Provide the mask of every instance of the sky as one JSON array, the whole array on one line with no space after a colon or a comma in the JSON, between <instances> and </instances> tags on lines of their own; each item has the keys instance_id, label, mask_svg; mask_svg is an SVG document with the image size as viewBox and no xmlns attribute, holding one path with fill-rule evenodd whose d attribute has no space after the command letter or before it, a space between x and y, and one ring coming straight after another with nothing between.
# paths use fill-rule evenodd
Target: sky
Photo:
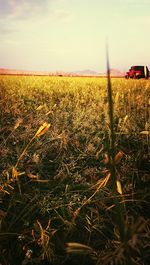
<instances>
[{"instance_id":1,"label":"sky","mask_svg":"<svg viewBox=\"0 0 150 265\"><path fill-rule=\"evenodd\" d=\"M106 42L108 43L109 51L110 67L118 70L125 71L132 65L146 65L150 66L150 0L0 0L0 68L41 71L64 71L68 72L89 69L99 72L106 72Z\"/></svg>"}]
</instances>

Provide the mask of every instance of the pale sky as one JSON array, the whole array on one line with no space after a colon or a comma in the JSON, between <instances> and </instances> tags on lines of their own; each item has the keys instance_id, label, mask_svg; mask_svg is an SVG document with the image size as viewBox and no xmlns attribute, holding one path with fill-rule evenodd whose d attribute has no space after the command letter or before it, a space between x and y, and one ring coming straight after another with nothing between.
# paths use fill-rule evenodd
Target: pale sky
<instances>
[{"instance_id":1,"label":"pale sky","mask_svg":"<svg viewBox=\"0 0 150 265\"><path fill-rule=\"evenodd\" d=\"M125 72L132 65L146 65L150 66L150 0L0 0L0 68L6 68L27 70L54 71L72 71L88 69L94 70L100 72L104 72L106 68L106 58L105 53L106 39L108 39L109 46L110 66Z\"/></svg>"}]
</instances>

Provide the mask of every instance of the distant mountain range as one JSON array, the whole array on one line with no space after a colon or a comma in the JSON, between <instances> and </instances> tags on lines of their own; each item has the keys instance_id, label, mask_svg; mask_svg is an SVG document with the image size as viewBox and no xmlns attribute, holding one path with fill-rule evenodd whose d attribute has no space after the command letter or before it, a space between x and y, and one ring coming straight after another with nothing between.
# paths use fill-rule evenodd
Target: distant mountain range
<instances>
[{"instance_id":1,"label":"distant mountain range","mask_svg":"<svg viewBox=\"0 0 150 265\"><path fill-rule=\"evenodd\" d=\"M84 75L93 76L97 76L101 74L97 72L89 69L85 69L85 70L74 71L73 73L79 75Z\"/></svg>"},{"instance_id":2,"label":"distant mountain range","mask_svg":"<svg viewBox=\"0 0 150 265\"><path fill-rule=\"evenodd\" d=\"M98 72L91 70L88 69L80 71L75 71L74 73L79 75L83 75L84 77L84 75L93 76L105 76L107 75L106 71L105 73L98 73ZM115 69L110 69L110 74L111 76L115 76L119 77L124 76L124 73L119 70Z\"/></svg>"},{"instance_id":3,"label":"distant mountain range","mask_svg":"<svg viewBox=\"0 0 150 265\"><path fill-rule=\"evenodd\" d=\"M53 75L64 76L105 76L107 75L106 71L105 73L99 73L95 71L89 69L77 71L69 72L65 72L59 71L55 72L41 71L32 71L20 70L10 69L0 68L0 75L40 75L40 76L44 75L49 76ZM116 69L110 69L110 75L113 76L120 77L124 76L124 73Z\"/></svg>"},{"instance_id":4,"label":"distant mountain range","mask_svg":"<svg viewBox=\"0 0 150 265\"><path fill-rule=\"evenodd\" d=\"M6 74L11 75L52 75L52 73L44 71L34 71L22 70L8 69L4 68L0 68L0 74L3 75L8 75Z\"/></svg>"}]
</instances>

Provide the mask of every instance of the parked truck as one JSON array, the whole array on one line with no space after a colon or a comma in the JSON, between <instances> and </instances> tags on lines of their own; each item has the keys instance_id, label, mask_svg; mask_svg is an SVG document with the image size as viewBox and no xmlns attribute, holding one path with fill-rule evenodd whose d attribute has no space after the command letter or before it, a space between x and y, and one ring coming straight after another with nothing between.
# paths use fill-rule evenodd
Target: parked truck
<instances>
[{"instance_id":1,"label":"parked truck","mask_svg":"<svg viewBox=\"0 0 150 265\"><path fill-rule=\"evenodd\" d=\"M125 78L129 79L128 78L138 79L143 78L148 79L150 74L149 71L149 70L147 66L132 66L129 70L127 73L126 71Z\"/></svg>"}]
</instances>

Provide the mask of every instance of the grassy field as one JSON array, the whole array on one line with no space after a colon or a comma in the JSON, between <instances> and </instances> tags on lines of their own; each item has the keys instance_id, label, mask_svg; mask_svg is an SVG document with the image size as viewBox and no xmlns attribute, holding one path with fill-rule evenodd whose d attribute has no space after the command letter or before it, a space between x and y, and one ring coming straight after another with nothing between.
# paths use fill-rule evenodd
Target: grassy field
<instances>
[{"instance_id":1,"label":"grassy field","mask_svg":"<svg viewBox=\"0 0 150 265\"><path fill-rule=\"evenodd\" d=\"M128 265L132 264L139 265L149 265L150 255L150 155L150 80L128 80L116 78L111 79L113 94L113 125L110 121L110 115L112 111L109 106L109 97L107 93L107 78L54 77L0 76L0 192L1 196L0 203L1 207L0 214L0 265L25 265L29 264L74 265ZM112 136L112 125L114 130L114 135ZM114 144L112 149L112 139Z\"/></svg>"}]
</instances>

